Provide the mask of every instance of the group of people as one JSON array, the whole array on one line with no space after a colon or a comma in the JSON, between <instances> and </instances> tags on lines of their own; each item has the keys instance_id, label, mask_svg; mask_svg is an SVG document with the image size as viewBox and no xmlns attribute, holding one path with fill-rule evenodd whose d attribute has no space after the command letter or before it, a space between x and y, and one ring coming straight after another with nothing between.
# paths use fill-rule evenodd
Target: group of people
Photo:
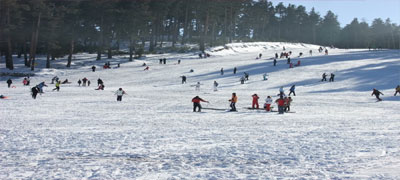
<instances>
[{"instance_id":1,"label":"group of people","mask_svg":"<svg viewBox=\"0 0 400 180\"><path fill-rule=\"evenodd\" d=\"M335 74L331 73L330 74L329 82L334 82L334 80ZM324 73L323 72L321 81L327 81L327 75L328 74Z\"/></svg>"},{"instance_id":2,"label":"group of people","mask_svg":"<svg viewBox=\"0 0 400 180\"><path fill-rule=\"evenodd\" d=\"M80 86L81 86L82 83L82 86L87 86L85 85L90 86L91 83L90 80L89 80L85 77L81 80L80 78L77 82L79 87Z\"/></svg>"}]
</instances>

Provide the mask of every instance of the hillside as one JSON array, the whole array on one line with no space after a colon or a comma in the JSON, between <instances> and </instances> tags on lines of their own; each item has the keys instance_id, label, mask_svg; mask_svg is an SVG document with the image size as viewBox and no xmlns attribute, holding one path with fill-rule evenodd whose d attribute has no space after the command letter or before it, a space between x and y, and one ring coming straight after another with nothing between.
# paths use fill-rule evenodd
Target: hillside
<instances>
[{"instance_id":1,"label":"hillside","mask_svg":"<svg viewBox=\"0 0 400 180\"><path fill-rule=\"evenodd\" d=\"M30 87L22 86L23 77L13 78L15 88L7 88L5 81L10 77L1 77L0 93L10 98L1 100L0 119L0 179L171 179L351 179L398 179L400 164L400 96L393 97L395 87L400 83L400 50L369 51L362 49L329 49L329 56L317 52L317 45L280 43L237 43L207 50L211 57L199 59L197 54L165 54L151 55L131 63L123 55L110 60L113 68L120 62L121 68L104 69L100 68L107 60L96 61L93 54L76 54L72 69L65 69L65 60L53 61L54 69L44 69L45 58L38 60L38 67L31 79L31 86L43 81L49 85L44 88L45 93L38 96L36 100L31 98ZM261 110L249 110L244 107L251 107L251 94L258 93L261 107L267 95L276 99L279 87L283 86L286 92L295 83L297 96L293 96L291 111L296 112L282 115ZM211 103L202 103L202 107L229 109L229 100L233 92L238 94L237 112L216 111L204 109L201 113L193 113L191 99L197 95ZM282 51L283 46L292 53L292 63L301 60L301 66L289 68L284 58L278 59L277 66L273 66L272 57ZM72 84L61 85L60 92L51 91L55 85L49 83L56 74L61 80L68 79ZM114 93L120 86L128 93L121 102L117 102ZM336 74L335 82L320 82L323 72ZM373 88L377 88L384 94L383 101L377 102L371 94ZM91 87L79 87L76 81L85 77L92 82ZM95 91L98 77L105 82L105 91ZM25 73L22 59L17 59L16 72ZM249 81L241 85L239 80L245 71L250 74ZM218 91L214 92L212 87L214 80L219 83ZM187 76L187 84L181 84L181 75ZM202 84L199 92L193 87L198 81ZM159 64L159 58L167 58L167 64ZM268 73L268 81L263 81L263 73ZM143 62L149 66L149 71L144 71ZM91 72L91 65L97 66L96 72ZM232 73L234 67L238 68L237 74ZM224 68L224 75L220 75L220 68ZM256 59L259 53L263 53L261 59ZM1 72L10 72L1 67ZM297 57L301 51L305 55ZM308 53L312 48L313 56Z\"/></svg>"}]
</instances>

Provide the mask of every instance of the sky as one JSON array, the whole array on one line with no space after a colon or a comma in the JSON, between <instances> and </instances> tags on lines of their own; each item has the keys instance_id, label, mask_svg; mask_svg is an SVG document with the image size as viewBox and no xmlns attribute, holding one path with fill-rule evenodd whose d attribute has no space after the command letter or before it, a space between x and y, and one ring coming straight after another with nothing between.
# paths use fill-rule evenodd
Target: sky
<instances>
[{"instance_id":1,"label":"sky","mask_svg":"<svg viewBox=\"0 0 400 180\"><path fill-rule=\"evenodd\" d=\"M275 7L279 2L283 2L287 6L290 2L290 4L301 5L305 6L308 13L313 6L316 11L320 13L321 17L325 15L328 10L330 10L335 13L338 17L340 24L343 27L351 22L354 18L358 18L360 21L364 20L371 25L372 21L376 18L380 18L384 20L390 18L393 23L400 24L400 0L270 0Z\"/></svg>"}]
</instances>

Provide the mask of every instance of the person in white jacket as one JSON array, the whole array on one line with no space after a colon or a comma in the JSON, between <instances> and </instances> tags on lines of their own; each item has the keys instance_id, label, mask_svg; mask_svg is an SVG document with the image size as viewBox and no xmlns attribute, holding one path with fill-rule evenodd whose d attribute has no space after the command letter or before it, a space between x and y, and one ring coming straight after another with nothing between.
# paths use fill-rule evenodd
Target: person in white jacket
<instances>
[{"instance_id":1,"label":"person in white jacket","mask_svg":"<svg viewBox=\"0 0 400 180\"><path fill-rule=\"evenodd\" d=\"M121 89L123 88L119 88L120 89L115 92L115 95L117 95L117 101L122 101L122 96L127 93L123 90Z\"/></svg>"},{"instance_id":2,"label":"person in white jacket","mask_svg":"<svg viewBox=\"0 0 400 180\"><path fill-rule=\"evenodd\" d=\"M273 101L273 100L269 95L265 100L266 104L265 102L265 107L266 111L271 111L271 105Z\"/></svg>"}]
</instances>

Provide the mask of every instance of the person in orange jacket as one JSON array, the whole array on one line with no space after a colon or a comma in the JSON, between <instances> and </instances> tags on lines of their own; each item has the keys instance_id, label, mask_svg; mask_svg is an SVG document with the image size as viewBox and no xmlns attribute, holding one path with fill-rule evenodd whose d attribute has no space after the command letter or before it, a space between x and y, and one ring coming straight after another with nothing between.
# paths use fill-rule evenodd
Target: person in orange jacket
<instances>
[{"instance_id":1,"label":"person in orange jacket","mask_svg":"<svg viewBox=\"0 0 400 180\"><path fill-rule=\"evenodd\" d=\"M254 109L256 109L254 108L259 109L259 105L258 100L259 98L257 94L253 94L252 97L253 98L252 103L252 108Z\"/></svg>"},{"instance_id":2,"label":"person in orange jacket","mask_svg":"<svg viewBox=\"0 0 400 180\"><path fill-rule=\"evenodd\" d=\"M198 108L198 112L201 112L201 107L202 109L200 102L207 102L208 104L208 101L204 100L198 96L196 96L192 99L193 105L193 112L196 112L197 107Z\"/></svg>"},{"instance_id":3,"label":"person in orange jacket","mask_svg":"<svg viewBox=\"0 0 400 180\"><path fill-rule=\"evenodd\" d=\"M231 110L229 111L237 111L236 108L235 103L236 105L237 99L236 93L232 93L232 97L229 101L232 103L230 104Z\"/></svg>"}]
</instances>

